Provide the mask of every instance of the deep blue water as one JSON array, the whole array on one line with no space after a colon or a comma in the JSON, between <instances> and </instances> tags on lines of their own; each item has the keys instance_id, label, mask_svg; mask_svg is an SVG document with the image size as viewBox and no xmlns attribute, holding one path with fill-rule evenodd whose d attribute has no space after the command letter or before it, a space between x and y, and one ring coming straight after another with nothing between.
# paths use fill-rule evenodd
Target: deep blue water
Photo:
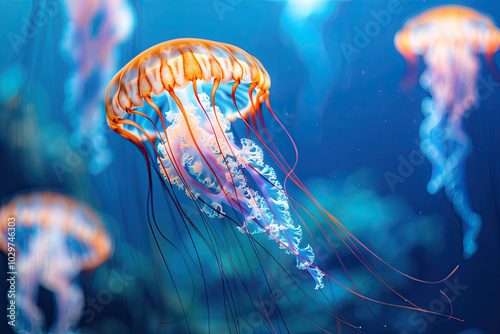
<instances>
[{"instance_id":1,"label":"deep blue water","mask_svg":"<svg viewBox=\"0 0 500 334\"><path fill-rule=\"evenodd\" d=\"M500 89L482 56L479 89L484 95L479 105L463 122L474 146L466 162L466 174L473 209L482 216L483 226L478 241L479 249L469 260L462 260L462 222L442 191L432 196L426 190L432 167L419 151L419 128L422 121L421 100L429 94L417 84L404 90L400 84L405 75L406 63L394 46L394 36L407 18L431 6L449 4L445 1L402 0L383 28L360 47L355 44L356 32L374 21L373 11L387 10L388 1L348 1L335 3L325 16L321 33L326 53L322 58L330 63L328 76L317 75L319 80L311 80L309 70L317 66L301 56L291 40L280 31L280 20L285 1L178 1L134 0L136 26L132 36L120 49L119 68L148 47L171 39L191 37L223 42L237 46L258 58L271 76L271 103L297 144L299 160L295 171L313 194L348 228L392 265L415 277L430 280L442 279L459 263L459 269L447 282L432 285L415 282L394 273L372 259L377 269L387 276L389 284L419 306L449 314L449 304L441 310L441 288L453 302L453 315L464 321L437 318L393 307L368 303L375 316L357 299L336 291L340 313L366 333L457 333L472 327L488 334L499 333L500 266L499 229ZM4 14L0 27L0 68L5 70L13 63L21 62L27 74L21 85L29 88L21 105L2 105L0 118L2 177L0 183L0 197L6 199L18 192L40 188L58 190L87 202L102 213L107 227L115 241L115 250L111 259L100 268L80 275L79 280L87 298L94 298L103 290L113 273L126 271L131 283L90 319L85 312L77 328L84 333L188 333L187 322L193 333L207 333L206 308L212 311L212 333L230 332L223 324L232 323L231 332L237 333L233 318L225 313L224 286L206 247L200 245L201 260L206 268L211 302L206 302L203 282L194 263L182 267L182 256L168 243L162 242L171 273L167 272L149 231L147 215L148 178L144 160L137 148L110 130L105 135L115 159L100 174L94 175L88 171L86 154L80 154L83 162L58 177L53 162L65 163L72 122L63 111L64 84L70 68L61 56L58 44L63 30L64 15L59 11L16 53L8 33L22 34L23 24L30 14L31 1L0 1ZM155 218L178 247L181 238L188 238L181 218L153 172ZM280 333L320 333L318 329L301 317L293 307L283 304L281 322L274 313L275 330ZM345 250L347 267L374 298L392 303L405 304L380 283L372 286L370 273L358 273L359 262ZM331 333L337 331L336 320L315 310L304 295L291 289L291 298ZM210 222L230 248L249 247L240 234L217 219ZM484 12L500 23L500 7L494 0L454 1ZM270 127L275 141L287 161L294 161L294 152L284 130ZM267 246L292 275L300 275L291 256L279 254L270 240ZM37 302L46 310L48 320L54 313L54 304L48 291L42 290ZM185 293L186 302L190 307L185 318L179 308L172 282ZM249 323L253 303L246 300L233 316ZM240 327L241 333L272 333L268 324L253 325ZM397 174L402 160L410 167L400 182L391 184L387 176ZM312 280L303 280L302 288L309 294L316 294ZM355 45L358 51L346 56L339 45ZM277 278L287 278L278 266L268 259L271 270L277 270ZM341 267L333 259L325 264L334 273ZM234 127L240 137L245 135L243 126L237 123ZM243 288L233 276L232 289ZM192 245L184 256L195 258ZM343 324L342 333L357 332ZM1 268L6 267L7 258L2 253ZM297 191L294 196L306 202L306 197ZM6 291L7 285L2 277L0 291ZM192 287L187 272L195 272ZM2 317L2 333L9 331ZM241 260L242 254L235 249L234 257ZM259 278L263 272L252 262ZM86 298L85 311L91 308ZM425 68L421 60L419 74Z\"/></svg>"}]
</instances>

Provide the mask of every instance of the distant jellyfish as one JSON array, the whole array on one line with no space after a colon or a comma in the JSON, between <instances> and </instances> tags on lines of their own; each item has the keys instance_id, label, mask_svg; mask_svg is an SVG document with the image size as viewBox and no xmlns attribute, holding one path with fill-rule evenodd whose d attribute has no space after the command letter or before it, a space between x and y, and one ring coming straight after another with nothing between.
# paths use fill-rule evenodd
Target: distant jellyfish
<instances>
[{"instance_id":1,"label":"distant jellyfish","mask_svg":"<svg viewBox=\"0 0 500 334\"><path fill-rule=\"evenodd\" d=\"M319 135L321 129L318 125L321 121L327 98L329 89L335 81L339 72L339 54L332 54L331 50L327 50L323 37L325 25L335 12L340 2L335 1L314 0L287 0L280 17L280 31L283 37L293 42L305 70L303 84L298 95L297 106L299 120L298 125L303 132L313 137ZM330 39L333 34L329 33Z\"/></svg>"},{"instance_id":2,"label":"distant jellyfish","mask_svg":"<svg viewBox=\"0 0 500 334\"><path fill-rule=\"evenodd\" d=\"M111 153L106 147L106 140L104 135L105 125L103 114L103 101L107 84L116 70L116 65L118 54L117 49L132 33L134 26L133 12L127 0L70 0L65 3L67 18L67 22L61 43L61 50L71 64L71 70L65 86L65 94L64 109L69 115L74 130L72 139L75 146L90 142L93 153L89 165L90 173L99 173L111 160Z\"/></svg>"},{"instance_id":3,"label":"distant jellyfish","mask_svg":"<svg viewBox=\"0 0 500 334\"><path fill-rule=\"evenodd\" d=\"M465 162L471 148L471 140L464 130L463 119L469 109L478 103L477 88L479 66L479 54L484 54L490 66L494 68L493 55L500 47L500 31L489 17L465 6L448 5L430 9L408 20L395 37L395 46L413 68L418 64L418 57L422 56L427 68L420 78L421 86L431 94L432 98L425 98L422 103L422 111L425 116L420 128L421 150L432 164L432 176L427 186L429 193L434 194L443 188L463 222L463 258L469 258L477 251L477 240L481 227L481 217L471 207L466 179Z\"/></svg>"},{"instance_id":4,"label":"distant jellyfish","mask_svg":"<svg viewBox=\"0 0 500 334\"><path fill-rule=\"evenodd\" d=\"M37 305L38 292L40 286L52 292L55 298L56 317L48 333L68 333L77 325L82 314L84 303L83 292L77 281L78 274L84 270L94 269L108 259L112 250L112 243L100 219L93 210L67 196L50 192L37 192L17 196L0 208L0 248L7 253L15 253L15 268L9 268L9 272L16 272L16 287L17 325L12 328L19 332L38 333L46 331L44 314Z\"/></svg>"}]
</instances>

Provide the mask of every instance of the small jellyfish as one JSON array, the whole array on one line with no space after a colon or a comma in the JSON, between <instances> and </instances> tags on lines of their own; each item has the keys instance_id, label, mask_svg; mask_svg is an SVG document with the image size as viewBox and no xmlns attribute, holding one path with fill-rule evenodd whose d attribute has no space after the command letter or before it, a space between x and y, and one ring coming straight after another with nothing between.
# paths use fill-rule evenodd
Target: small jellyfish
<instances>
[{"instance_id":1,"label":"small jellyfish","mask_svg":"<svg viewBox=\"0 0 500 334\"><path fill-rule=\"evenodd\" d=\"M75 146L81 145L85 141L91 143L93 152L89 166L90 173L98 173L111 162L111 153L106 147L106 140L104 134L105 124L103 116L102 103L104 99L105 87L116 70L116 64L118 57L118 47L130 37L134 27L134 18L132 9L127 0L93 0L87 1L75 0L65 2L67 22L60 45L61 51L71 64L71 70L65 85L66 98L64 104L64 109L68 114L74 129L72 137Z\"/></svg>"},{"instance_id":2,"label":"small jellyfish","mask_svg":"<svg viewBox=\"0 0 500 334\"><path fill-rule=\"evenodd\" d=\"M79 323L84 304L83 292L77 281L80 271L94 269L108 259L112 250L111 240L100 219L93 210L69 197L57 193L47 192L37 192L17 196L0 208L0 248L10 256L15 258L14 267L9 267L9 272L16 277L16 291L15 302L17 306L17 323L14 329L19 332L38 333L45 331L45 316L37 305L38 294L40 286L52 292L55 298L56 317L48 333L67 333Z\"/></svg>"},{"instance_id":3,"label":"small jellyfish","mask_svg":"<svg viewBox=\"0 0 500 334\"><path fill-rule=\"evenodd\" d=\"M421 86L431 94L432 98L425 98L422 103L422 111L425 117L420 127L421 149L432 165L432 176L427 186L428 192L433 195L444 188L446 195L463 221L463 258L468 259L477 251L477 240L481 227L481 216L472 210L466 179L466 159L471 149L471 141L464 129L463 120L470 108L478 103L477 87L480 64L478 54L484 54L490 66L494 68L493 55L500 47L500 31L489 17L468 7L453 5L447 5L430 9L408 20L395 37L395 46L413 68L418 64L418 57L422 56L426 69L420 78Z\"/></svg>"}]
</instances>

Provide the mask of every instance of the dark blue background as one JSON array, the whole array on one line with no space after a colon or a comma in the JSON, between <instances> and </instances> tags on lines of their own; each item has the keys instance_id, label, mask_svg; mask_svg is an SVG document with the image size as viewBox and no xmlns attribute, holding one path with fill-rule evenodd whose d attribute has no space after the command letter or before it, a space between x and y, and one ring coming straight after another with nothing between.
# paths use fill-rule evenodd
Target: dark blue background
<instances>
[{"instance_id":1,"label":"dark blue background","mask_svg":"<svg viewBox=\"0 0 500 334\"><path fill-rule=\"evenodd\" d=\"M254 55L264 64L272 79L271 100L274 108L293 114L287 127L299 147L298 175L304 180L316 178L333 178L346 172L369 166L376 176L376 190L382 196L392 193L384 175L388 172L397 173L400 155L406 159L419 148L415 143L423 116L419 105L426 94L416 82L414 88L400 90L400 83L405 73L405 63L394 47L393 38L406 18L430 6L450 3L443 1L401 1L402 12L392 17L390 23L349 61L341 54L339 43L353 41L356 26L363 29L372 18L369 11L386 9L386 1L357 1L339 2L337 10L324 26L323 37L329 55L339 68L338 76L333 78L317 131L322 136L314 138L295 121L311 110L298 110L297 92L302 89L305 75L304 66L294 47L279 34L279 20L283 5L283 1L234 1L230 10L219 16L212 1L135 1L137 25L134 37L123 46L120 66L143 50L157 43L176 38L193 37L219 41L236 45ZM456 276L467 288L454 302L454 314L465 322L439 320L429 323L424 333L457 333L465 328L476 327L487 333L499 333L500 298L499 203L500 115L500 88L495 87L490 96L482 101L478 110L473 111L465 124L474 146L467 163L467 173L473 208L483 216L483 228L479 240L479 251L468 262L461 259L461 222L443 193L432 196L427 193L426 184L430 177L431 165L427 160L402 182L395 185L395 192L406 200L414 211L427 215L437 214L446 224L446 244L440 258L432 259L435 267L423 267L418 270L433 278L440 277L456 264L461 264ZM149 254L153 253L145 220L147 187L146 167L137 149L117 135L110 132L107 136L116 159L101 175L91 176L82 168L63 176L65 181L59 182L51 166L52 160L38 165L36 155L51 142L38 142L39 149L16 149L3 142L0 149L2 176L0 182L0 197L4 198L18 191L39 187L61 190L91 203L109 219L110 229L116 239L129 243ZM7 37L9 32L20 33L23 24L22 17L29 17L30 1L0 1L4 13L0 28L0 61L4 68L21 57L23 63L43 89L50 102L49 106L26 116L38 128L55 121L68 126L61 108L63 93L62 86L68 70L61 58L57 45L63 25L63 15L56 15L27 46L28 51L15 54ZM456 1L486 13L500 22L500 6L492 0ZM277 133L275 139L287 159L293 159L294 154L284 133ZM404 292L425 305L435 294L428 297L419 285ZM367 333L392 332L391 328L369 327L364 329ZM106 311L125 319L122 306ZM481 75L487 79L491 72L483 62ZM90 275L84 274L81 280L85 289L92 289L84 282ZM411 333L419 333L420 326L410 325ZM36 137L43 129L23 135ZM10 111L13 117L20 117L17 111ZM0 290L7 288L2 278ZM2 254L2 264L7 260Z\"/></svg>"}]
</instances>

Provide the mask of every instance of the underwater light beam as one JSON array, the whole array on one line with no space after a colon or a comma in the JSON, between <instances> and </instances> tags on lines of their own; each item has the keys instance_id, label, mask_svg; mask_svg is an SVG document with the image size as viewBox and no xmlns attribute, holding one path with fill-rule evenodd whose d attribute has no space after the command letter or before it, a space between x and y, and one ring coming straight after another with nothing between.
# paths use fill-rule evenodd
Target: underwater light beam
<instances>
[{"instance_id":1,"label":"underwater light beam","mask_svg":"<svg viewBox=\"0 0 500 334\"><path fill-rule=\"evenodd\" d=\"M302 61L305 71L305 79L299 94L297 109L301 120L298 124L303 127L303 132L309 135L320 134L320 129L317 125L321 121L327 98L329 89L335 81L340 70L339 59L330 60L333 55L326 50L323 35L323 31L326 23L338 7L338 1L324 0L289 0L285 3L280 20L280 30L285 38L292 41ZM339 58L338 52L335 57Z\"/></svg>"}]
</instances>

